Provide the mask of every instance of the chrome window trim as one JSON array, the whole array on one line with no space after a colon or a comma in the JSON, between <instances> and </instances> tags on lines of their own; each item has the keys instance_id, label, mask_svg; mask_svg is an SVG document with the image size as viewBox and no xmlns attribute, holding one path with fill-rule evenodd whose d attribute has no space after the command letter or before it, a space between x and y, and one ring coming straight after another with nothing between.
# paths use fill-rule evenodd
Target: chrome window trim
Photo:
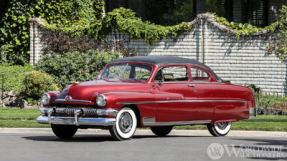
<instances>
[{"instance_id":1,"label":"chrome window trim","mask_svg":"<svg viewBox=\"0 0 287 161\"><path fill-rule=\"evenodd\" d=\"M148 79L145 81L148 81L151 77L154 69L153 65L148 63L146 64L141 64L141 62L130 62L126 63L125 62L121 63L114 63L116 64L112 63L113 64L107 64L105 69L109 66L113 65L122 64L127 64L128 65L133 64L137 64L141 65L150 66L151 68L150 74ZM99 74L96 80L104 80L99 78L102 76L102 72L100 75ZM121 78L116 78L119 79L123 79ZM127 79L131 79L133 78L129 78Z\"/></svg>"},{"instance_id":2,"label":"chrome window trim","mask_svg":"<svg viewBox=\"0 0 287 161\"><path fill-rule=\"evenodd\" d=\"M184 64L183 65L179 65L169 66L169 64L165 64L168 66L164 66L158 69L157 70L157 71L152 80L153 80L153 82L159 83L160 81L159 80L155 80L155 76L156 76L158 72L164 68L168 67L172 67L176 66L179 67L177 66L185 67L188 75L188 80L184 81L162 81L165 83L169 82L170 83L186 83L190 82L190 78L189 73L188 66ZM163 71L162 72L163 74Z\"/></svg>"},{"instance_id":3,"label":"chrome window trim","mask_svg":"<svg viewBox=\"0 0 287 161\"><path fill-rule=\"evenodd\" d=\"M211 78L209 73L207 71L209 70L204 70L205 68L204 69L199 67L194 66L190 66L190 71L191 77L192 75L193 76L191 72L191 68L197 68L203 70L206 74L207 72L207 74L209 78L208 80L194 80L193 77L192 77L192 81L195 82L210 82ZM214 76L213 75L213 77L214 77Z\"/></svg>"},{"instance_id":4,"label":"chrome window trim","mask_svg":"<svg viewBox=\"0 0 287 161\"><path fill-rule=\"evenodd\" d=\"M204 120L188 121L181 121L165 122L156 122L149 119L143 118L143 125L146 126L165 126L180 125L186 125L201 124L207 124L211 123L211 120ZM152 117L147 117L150 118Z\"/></svg>"},{"instance_id":5,"label":"chrome window trim","mask_svg":"<svg viewBox=\"0 0 287 161\"><path fill-rule=\"evenodd\" d=\"M242 103L246 103L246 101L240 100L171 100L167 101L147 101L131 102L117 102L117 104L147 104L162 103L185 103L192 102L190 103L195 102L233 102Z\"/></svg>"},{"instance_id":6,"label":"chrome window trim","mask_svg":"<svg viewBox=\"0 0 287 161\"><path fill-rule=\"evenodd\" d=\"M119 76L118 79L120 79L126 69L129 64L128 62Z\"/></svg>"}]
</instances>

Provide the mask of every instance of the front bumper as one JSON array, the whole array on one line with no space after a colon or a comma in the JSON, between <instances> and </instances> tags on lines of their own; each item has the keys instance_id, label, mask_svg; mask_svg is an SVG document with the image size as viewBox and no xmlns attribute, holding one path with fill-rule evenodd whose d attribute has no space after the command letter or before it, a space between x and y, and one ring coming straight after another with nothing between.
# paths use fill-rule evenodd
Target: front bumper
<instances>
[{"instance_id":1,"label":"front bumper","mask_svg":"<svg viewBox=\"0 0 287 161\"><path fill-rule=\"evenodd\" d=\"M79 126L83 125L100 126L111 126L115 124L116 120L116 118L106 117L101 117L104 116L111 116L116 117L118 110L116 109L108 109L86 108L82 108L60 107L44 107L40 108L40 110L45 116L40 116L35 120L40 124L45 124L66 125L74 125Z\"/></svg>"},{"instance_id":2,"label":"front bumper","mask_svg":"<svg viewBox=\"0 0 287 161\"><path fill-rule=\"evenodd\" d=\"M64 125L78 125L76 126L85 125L103 126L111 126L115 124L116 120L115 118L79 118L73 117L55 116L50 116L50 119L49 116L39 116L36 121L40 124L47 124Z\"/></svg>"}]
</instances>

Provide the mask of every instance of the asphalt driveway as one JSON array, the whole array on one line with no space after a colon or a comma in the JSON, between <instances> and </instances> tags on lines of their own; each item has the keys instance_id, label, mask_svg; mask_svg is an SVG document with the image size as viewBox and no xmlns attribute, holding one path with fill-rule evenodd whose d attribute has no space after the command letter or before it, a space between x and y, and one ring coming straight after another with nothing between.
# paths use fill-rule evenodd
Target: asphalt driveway
<instances>
[{"instance_id":1,"label":"asphalt driveway","mask_svg":"<svg viewBox=\"0 0 287 161\"><path fill-rule=\"evenodd\" d=\"M138 130L132 140L126 141L114 141L107 131L101 130L80 130L72 139L62 140L54 136L50 129L0 129L0 161L10 161L41 161L39 160L48 161L65 160L69 161L78 160L140 160L169 160L173 161L178 160L218 160L222 161L237 160L287 160L287 133L274 132L247 132L235 131L231 132L229 136L225 137L213 137L205 131L197 130L176 130L166 137L157 137L148 130ZM257 133L259 136L253 136Z\"/></svg>"}]
</instances>

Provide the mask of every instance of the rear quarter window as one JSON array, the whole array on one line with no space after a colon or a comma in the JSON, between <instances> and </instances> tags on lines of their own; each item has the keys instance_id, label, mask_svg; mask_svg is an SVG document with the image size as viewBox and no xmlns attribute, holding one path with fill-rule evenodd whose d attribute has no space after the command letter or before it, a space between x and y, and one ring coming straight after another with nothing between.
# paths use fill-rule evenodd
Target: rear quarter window
<instances>
[{"instance_id":1,"label":"rear quarter window","mask_svg":"<svg viewBox=\"0 0 287 161\"><path fill-rule=\"evenodd\" d=\"M200 68L196 67L192 67L190 68L193 81L206 81L206 82L210 80L210 76L207 71L204 70Z\"/></svg>"}]
</instances>

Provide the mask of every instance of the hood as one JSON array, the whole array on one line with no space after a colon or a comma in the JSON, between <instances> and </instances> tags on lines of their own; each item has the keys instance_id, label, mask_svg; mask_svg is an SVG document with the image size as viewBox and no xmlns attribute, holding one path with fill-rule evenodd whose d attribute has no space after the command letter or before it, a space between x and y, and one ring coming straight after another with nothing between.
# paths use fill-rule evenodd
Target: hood
<instances>
[{"instance_id":1,"label":"hood","mask_svg":"<svg viewBox=\"0 0 287 161\"><path fill-rule=\"evenodd\" d=\"M123 80L115 79L111 80L100 80L84 82L67 86L58 96L52 99L55 104L54 100L64 100L68 95L73 100L81 100L85 102L80 103L76 101L70 102L72 101L63 101L61 102L57 101L57 103L79 104L90 105L88 104L94 105L94 103L96 98L99 94L103 94L109 92L120 91L124 92L126 91L128 92L136 90L138 92L142 91L145 92L149 91L149 87L150 85L145 82L136 80ZM87 102L92 101L89 103Z\"/></svg>"}]
</instances>

